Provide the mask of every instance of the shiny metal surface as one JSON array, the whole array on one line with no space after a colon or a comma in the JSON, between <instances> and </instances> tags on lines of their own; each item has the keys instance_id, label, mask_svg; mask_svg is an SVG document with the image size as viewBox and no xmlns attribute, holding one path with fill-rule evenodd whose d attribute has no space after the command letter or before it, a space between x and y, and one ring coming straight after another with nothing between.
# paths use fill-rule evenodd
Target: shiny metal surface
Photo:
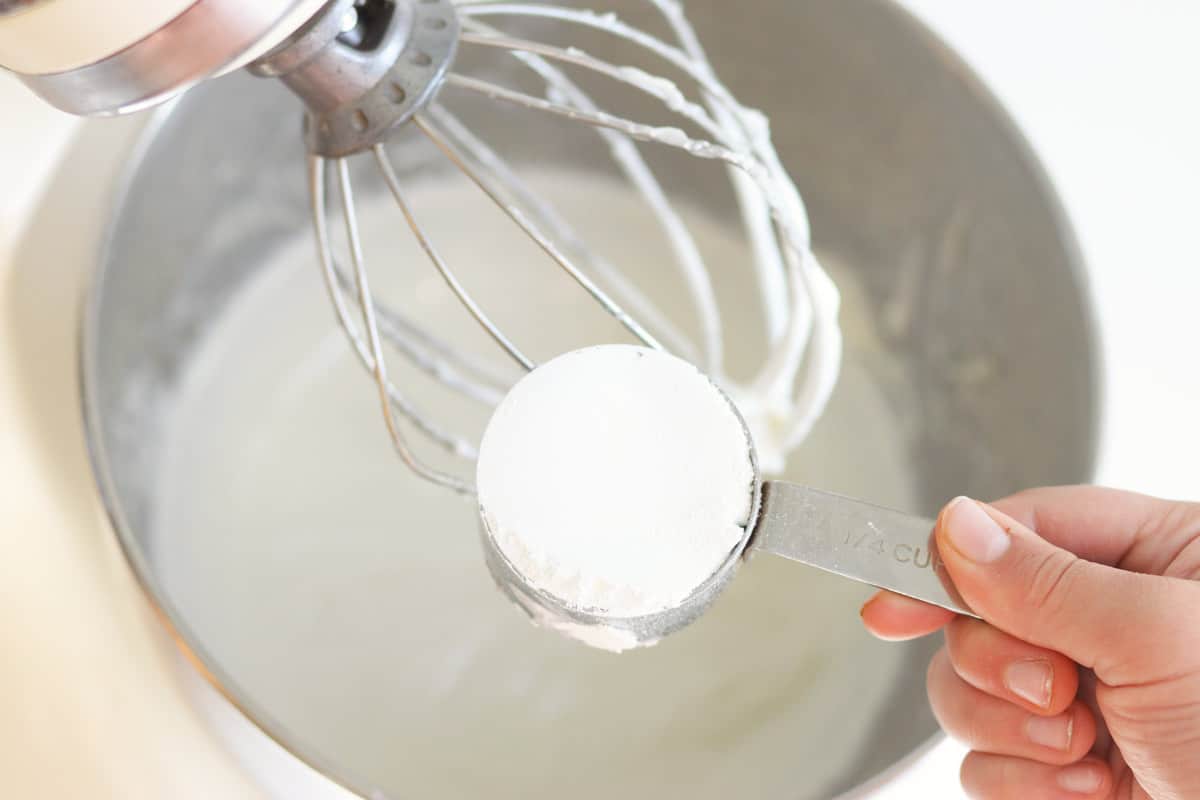
<instances>
[{"instance_id":1,"label":"shiny metal surface","mask_svg":"<svg viewBox=\"0 0 1200 800\"><path fill-rule=\"evenodd\" d=\"M238 0L197 0L185 11L152 34L95 63L64 72L17 76L34 92L59 109L78 115L108 115L130 113L153 106L208 78L243 65L277 46L329 0L275 0L249 3Z\"/></svg>"},{"instance_id":2,"label":"shiny metal surface","mask_svg":"<svg viewBox=\"0 0 1200 800\"><path fill-rule=\"evenodd\" d=\"M360 6L341 0L333 3L303 29L249 67L256 74L278 78L303 100L310 113L305 119L304 136L310 152L331 159L359 153L386 140L390 134L430 101L442 82L457 49L459 29L457 16L450 0L364 4Z\"/></svg>"},{"instance_id":3,"label":"shiny metal surface","mask_svg":"<svg viewBox=\"0 0 1200 800\"><path fill-rule=\"evenodd\" d=\"M875 587L883 588L972 617L978 616L961 600L939 557L932 536L934 520L825 491L782 481L755 481L753 523L722 565L679 606L636 618L621 618L576 608L531 584L502 554L485 522L482 538L488 567L503 592L537 624L574 635L571 631L597 631L609 642L608 649L623 650L650 645L698 620L732 580L742 559L768 553Z\"/></svg>"},{"instance_id":4,"label":"shiny metal surface","mask_svg":"<svg viewBox=\"0 0 1200 800\"><path fill-rule=\"evenodd\" d=\"M655 0L652 4L672 34L663 40L612 15L547 4L464 4L457 10L446 0L393 3L337 3L250 69L280 79L304 100L313 224L327 293L349 343L375 384L389 437L402 462L424 479L464 495L473 491L470 479L430 466L400 426L401 417L430 443L471 461L476 444L447 426L437 413L420 410L411 402L383 344L458 392L471 383L449 359L452 348L414 359L419 349L379 324L379 316L398 317L395 309L377 301L370 287L380 258L364 249L347 158L370 148L400 214L450 291L498 346L525 371L535 365L483 308L494 300L473 296L417 221L384 145L408 121L608 314L644 345L701 361L716 383L736 389L723 369L724 335L708 259L673 205L683 197L666 192L634 142L672 148L702 160L726 162L739 201L744 235L753 243L754 267L741 277L757 281L764 301L761 317L772 341L761 353L743 359L757 371L753 383L780 400L774 414L793 441L811 426L833 389L841 343L830 281L813 254L804 205L766 135L753 135L759 116L746 111L715 74L691 24L678 5ZM595 257L599 248L564 219L488 141L488 131L473 130L441 103L429 106L444 84L532 115L549 115L592 128L612 154L613 172L623 174L672 244L682 290L690 294L701 319L702 343L680 335L678 325L662 326L668 316L634 289L638 278ZM602 77L631 97L656 100L675 123L691 125L690 131L614 111L627 99L611 91L603 108L577 81ZM492 51L488 77L448 71L460 44ZM505 55L544 85L529 93L494 82L496 64L509 73ZM493 17L509 22L549 26L544 41L511 35L479 19ZM554 43L559 37L590 34L611 40L599 56ZM631 49L644 58L657 59L662 74L623 66L605 59ZM338 253L329 226L330 209L338 209L348 246ZM418 332L427 341L441 338L436 324ZM681 88L664 75L677 71L684 75ZM803 342L811 339L814 355L805 360ZM583 76L569 77L566 68L578 68ZM667 349L658 337L673 339Z\"/></svg>"},{"instance_id":5,"label":"shiny metal surface","mask_svg":"<svg viewBox=\"0 0 1200 800\"><path fill-rule=\"evenodd\" d=\"M770 553L971 616L976 616L961 600L947 576L932 539L933 521L832 493L780 481L768 481L763 486L763 502L746 557L762 552Z\"/></svg>"},{"instance_id":6,"label":"shiny metal surface","mask_svg":"<svg viewBox=\"0 0 1200 800\"><path fill-rule=\"evenodd\" d=\"M865 362L901 417L920 503L909 511L930 514L954 494L996 497L1029 485L1086 480L1091 475L1098 410L1096 354L1082 265L1052 192L1011 123L960 62L904 12L881 0L737 4L692 0L687 6L716 67L739 97L769 113L779 153L806 193L818 250L844 265L858 282L883 349ZM355 749L293 719L287 703L250 690L236 664L242 655L202 635L154 556L172 534L154 527L157 414L164 408L207 321L238 292L259 262L307 230L308 202L292 97L269 82L231 76L199 88L174 104L131 160L112 211L107 248L99 255L83 333L87 421L97 472L118 533L140 578L187 651L243 716L305 762L364 796L406 796L405 786ZM798 774L794 796L817 798L854 790L919 750L937 729L923 695L923 665L935 642L905 643L905 668L873 675L872 682L888 686L890 701L868 740L849 754L854 764L827 785L811 786ZM514 162L568 165L585 172L600 163L581 158L568 140L534 135L526 124L502 120L488 135ZM689 160L664 163L668 184L703 200L719 215L726 202ZM371 714L389 688L347 677L337 688L355 699L355 713ZM426 160L401 141L390 150L401 177L420 175ZM829 625L855 625L855 607L832 604L794 612L819 615ZM828 489L872 498L866 479L847 478ZM396 483L398 501L419 505L426 502L408 483ZM348 660L373 651L373 632L365 630ZM300 594L296 613L315 614L317 598ZM634 4L618 8L631 21L651 18ZM362 554L364 575L378 559L369 549ZM869 442L846 442L867 461ZM386 587L378 605L396 607ZM223 592L220 576L213 576L212 593ZM438 532L474 537L472 529ZM298 664L314 654L291 653Z\"/></svg>"}]
</instances>

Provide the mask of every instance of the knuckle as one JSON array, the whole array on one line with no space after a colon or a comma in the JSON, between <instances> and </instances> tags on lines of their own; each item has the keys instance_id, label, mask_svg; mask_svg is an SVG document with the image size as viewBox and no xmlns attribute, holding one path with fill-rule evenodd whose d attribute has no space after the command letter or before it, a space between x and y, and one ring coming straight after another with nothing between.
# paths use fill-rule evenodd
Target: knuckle
<instances>
[{"instance_id":1,"label":"knuckle","mask_svg":"<svg viewBox=\"0 0 1200 800\"><path fill-rule=\"evenodd\" d=\"M1179 585L1178 593L1182 602L1178 603L1182 617L1182 623L1181 628L1185 637L1190 645L1187 649L1192 657L1192 666L1200 673L1200 565L1198 565L1195 576L1192 580Z\"/></svg>"},{"instance_id":2,"label":"knuckle","mask_svg":"<svg viewBox=\"0 0 1200 800\"><path fill-rule=\"evenodd\" d=\"M1159 501L1156 511L1146 520L1136 534L1139 540L1180 543L1172 548L1164 547L1164 555L1173 551L1173 557L1168 556L1168 560L1151 571L1192 580L1200 580L1200 502L1189 502Z\"/></svg>"},{"instance_id":3,"label":"knuckle","mask_svg":"<svg viewBox=\"0 0 1200 800\"><path fill-rule=\"evenodd\" d=\"M951 621L944 630L947 647L952 657L955 655L955 651L962 651L972 649L978 629L988 624L980 620L965 616L959 616Z\"/></svg>"},{"instance_id":4,"label":"knuckle","mask_svg":"<svg viewBox=\"0 0 1200 800\"><path fill-rule=\"evenodd\" d=\"M951 737L968 746L978 745L986 741L987 726L980 720L978 710L968 700L969 687L950 669L948 661L940 657L932 663L927 673L927 689L931 709L940 726Z\"/></svg>"},{"instance_id":5,"label":"knuckle","mask_svg":"<svg viewBox=\"0 0 1200 800\"><path fill-rule=\"evenodd\" d=\"M959 770L959 781L965 793L970 800L993 800L998 797L996 793L997 788L995 782L988 779L988 758L983 754L976 752L970 752L962 760Z\"/></svg>"},{"instance_id":6,"label":"knuckle","mask_svg":"<svg viewBox=\"0 0 1200 800\"><path fill-rule=\"evenodd\" d=\"M963 651L966 647L966 642L969 632L962 624L966 617L958 617L950 622L944 629L945 648L952 663L957 664Z\"/></svg>"},{"instance_id":7,"label":"knuckle","mask_svg":"<svg viewBox=\"0 0 1200 800\"><path fill-rule=\"evenodd\" d=\"M926 689L931 709L940 726L950 734L956 726L956 716L949 695L943 663L945 659L945 649L943 648L932 658L926 673Z\"/></svg>"},{"instance_id":8,"label":"knuckle","mask_svg":"<svg viewBox=\"0 0 1200 800\"><path fill-rule=\"evenodd\" d=\"M1074 555L1062 550L1055 550L1042 557L1030 567L1030 577L1026 589L1026 600L1030 608L1041 615L1052 618L1062 612L1072 594L1072 587L1076 584L1085 568L1085 563Z\"/></svg>"},{"instance_id":9,"label":"knuckle","mask_svg":"<svg viewBox=\"0 0 1200 800\"><path fill-rule=\"evenodd\" d=\"M942 719L943 692L942 694L939 661L945 651L943 647L931 660L926 671L926 691L933 711L940 723Z\"/></svg>"},{"instance_id":10,"label":"knuckle","mask_svg":"<svg viewBox=\"0 0 1200 800\"><path fill-rule=\"evenodd\" d=\"M1091 751L1096 742L1097 734L1097 728L1091 711L1082 702L1076 701L1070 709L1070 713L1074 716L1072 734L1070 745L1068 762L1077 760Z\"/></svg>"},{"instance_id":11,"label":"knuckle","mask_svg":"<svg viewBox=\"0 0 1200 800\"><path fill-rule=\"evenodd\" d=\"M969 683L982 688L981 681L986 681L990 661L994 661L997 643L996 630L984 621L966 617L958 617L945 628L946 648L950 662L955 672Z\"/></svg>"},{"instance_id":12,"label":"knuckle","mask_svg":"<svg viewBox=\"0 0 1200 800\"><path fill-rule=\"evenodd\" d=\"M965 793L973 800L977 800L980 796L975 790L976 786L975 774L977 770L976 766L976 762L972 757L973 753L969 753L963 759L960 764L959 771L959 781Z\"/></svg>"},{"instance_id":13,"label":"knuckle","mask_svg":"<svg viewBox=\"0 0 1200 800\"><path fill-rule=\"evenodd\" d=\"M946 648L944 646L938 649L930 659L926 671L926 684L927 688L932 688L935 674L938 667L938 660L943 657Z\"/></svg>"},{"instance_id":14,"label":"knuckle","mask_svg":"<svg viewBox=\"0 0 1200 800\"><path fill-rule=\"evenodd\" d=\"M1186 675L1158 682L1125 686L1098 685L1096 691L1097 704L1110 730L1118 730L1124 743L1131 747L1152 748L1168 742L1187 748L1200 744L1200 734L1195 729L1197 704L1179 699L1200 696L1200 675Z\"/></svg>"},{"instance_id":15,"label":"knuckle","mask_svg":"<svg viewBox=\"0 0 1200 800\"><path fill-rule=\"evenodd\" d=\"M964 616L959 618L960 646L964 651L978 655L991 653L995 651L996 647L1003 644L1008 637L992 624L984 620Z\"/></svg>"},{"instance_id":16,"label":"knuckle","mask_svg":"<svg viewBox=\"0 0 1200 800\"><path fill-rule=\"evenodd\" d=\"M1190 502L1171 502L1163 507L1147 526L1153 534L1162 536L1173 532L1186 532L1200 530L1200 503Z\"/></svg>"}]
</instances>

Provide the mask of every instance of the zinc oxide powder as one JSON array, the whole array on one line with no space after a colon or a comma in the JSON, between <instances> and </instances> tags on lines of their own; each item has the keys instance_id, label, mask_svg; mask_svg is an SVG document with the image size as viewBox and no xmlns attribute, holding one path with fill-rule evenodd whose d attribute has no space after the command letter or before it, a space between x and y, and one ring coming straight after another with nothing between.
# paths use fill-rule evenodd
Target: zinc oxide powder
<instances>
[{"instance_id":1,"label":"zinc oxide powder","mask_svg":"<svg viewBox=\"0 0 1200 800\"><path fill-rule=\"evenodd\" d=\"M529 583L574 608L619 617L644 616L678 605L722 565L744 537L754 506L755 470L753 448L744 424L725 395L692 364L659 351L627 345L601 345L567 353L543 364L520 381L499 404L483 436L477 466L479 501L484 523L502 555Z\"/></svg>"}]
</instances>

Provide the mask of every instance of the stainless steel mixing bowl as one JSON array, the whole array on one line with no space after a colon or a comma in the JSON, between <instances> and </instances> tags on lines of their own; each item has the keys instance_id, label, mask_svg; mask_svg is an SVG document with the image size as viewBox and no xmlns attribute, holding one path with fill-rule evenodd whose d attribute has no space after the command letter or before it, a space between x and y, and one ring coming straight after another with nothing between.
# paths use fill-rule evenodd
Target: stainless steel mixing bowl
<instances>
[{"instance_id":1,"label":"stainless steel mixing bowl","mask_svg":"<svg viewBox=\"0 0 1200 800\"><path fill-rule=\"evenodd\" d=\"M907 460L921 499L914 511L930 513L956 493L992 498L1029 485L1087 480L1091 474L1098 413L1096 349L1079 255L1053 193L1018 132L977 80L939 41L896 6L879 0L808 0L804 2L689 0L688 9L719 72L737 96L769 113L778 150L808 200L817 248L861 285L860 315L873 320L882 356L864 362L904 425ZM386 582L374 589L374 608L387 609L388 634L376 618L351 631L318 626L279 671L337 652L308 692L279 696L242 674L245 663L279 656L266 645L272 621L256 619L252 603L243 610L248 633L233 641L197 623L197 603L223 592L225 575L190 576L184 593L159 557L173 533L156 524L155 472L177 380L209 320L273 252L305 231L303 156L294 101L271 83L237 75L197 89L162 113L147 129L120 179L103 252L98 253L83 331L85 410L95 469L118 535L140 579L180 640L239 713L220 712L231 728L257 726L286 751L340 784L366 796L407 797L404 774L385 750L365 752L337 732L384 712L398 728L407 723L389 704L387 669L365 670L382 635L401 635L407 610ZM923 692L924 664L936 641L855 647L905 647L903 660L881 673L865 663L841 664L845 682L868 680L886 692L868 739L849 744L831 735L817 756L848 765L821 783L796 773L791 797L823 797L864 788L923 749L937 731ZM594 165L551 138L537 140L516 117L487 129L492 142L519 162L563 163L585 172ZM447 534L474 542L474 524L453 499L415 489L399 466L393 480L403 521L403 504L447 504ZM666 161L667 185L711 199L714 214L728 201L689 162ZM295 587L294 614L316 618L340 597L306 591L323 580L313 571ZM821 607L795 610L832 626L856 626L854 604L832 601ZM320 722L301 710L306 694L330 696L344 719ZM363 576L390 551L382 540L356 542ZM869 480L850 476L827 488L878 500ZM238 568L251 574L281 555L247 547ZM309 796L335 791L329 781L300 769ZM313 462L337 458L320 439L313 439ZM847 442L864 460L871 458L871 442ZM622 15L637 23L647 12L631 2ZM397 529L390 535L417 537L425 532ZM401 142L398 163L412 165ZM321 493L318 482L299 491Z\"/></svg>"}]
</instances>

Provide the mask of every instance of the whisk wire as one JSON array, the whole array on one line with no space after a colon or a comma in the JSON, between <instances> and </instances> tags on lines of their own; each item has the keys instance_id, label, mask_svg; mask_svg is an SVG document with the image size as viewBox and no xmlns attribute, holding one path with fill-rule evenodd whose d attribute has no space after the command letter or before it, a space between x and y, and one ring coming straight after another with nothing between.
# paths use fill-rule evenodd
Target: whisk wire
<instances>
[{"instance_id":1,"label":"whisk wire","mask_svg":"<svg viewBox=\"0 0 1200 800\"><path fill-rule=\"evenodd\" d=\"M727 134L715 121L706 109L688 100L673 83L654 76L632 67L621 67L594 57L577 48L564 48L525 39L499 34L479 35L464 31L459 40L466 43L518 52L532 53L551 60L580 66L624 84L638 91L652 96L661 101L671 110L690 120L716 140L724 140Z\"/></svg>"},{"instance_id":2,"label":"whisk wire","mask_svg":"<svg viewBox=\"0 0 1200 800\"><path fill-rule=\"evenodd\" d=\"M631 313L643 320L669 350L695 362L698 356L695 345L668 319L662 314L644 294L609 261L591 248L545 198L540 195L492 148L442 105L434 103L427 111L444 133L473 159L476 168L491 173L493 187L503 187L507 190L505 202L522 206L546 232L583 262L593 275L606 284L608 288Z\"/></svg>"},{"instance_id":3,"label":"whisk wire","mask_svg":"<svg viewBox=\"0 0 1200 800\"><path fill-rule=\"evenodd\" d=\"M643 344L699 361L715 380L750 400L753 411L791 446L804 436L831 394L840 355L836 289L811 252L806 208L772 147L766 117L741 105L717 77L677 0L646 0L669 24L670 42L627 24L614 15L538 3L492 1L459 3L449 18L429 16L428 2L413 6L428 16L409 40L394 39L402 57L383 65L390 75L386 98L373 90L327 113L320 94L303 81L288 83L309 103L311 136L310 192L323 276L340 324L376 385L391 440L400 457L418 476L468 495L472 484L425 464L409 444L409 433L469 460L476 450L466 438L440 428L393 385L385 357L398 355L415 369L472 401L493 405L509 385L509 376L477 362L372 295L346 154L371 152L387 188L422 250L462 306L518 367L528 371L536 365L483 310L449 263L443 259L411 207L384 142L389 130L409 122L601 307ZM637 284L605 259L481 137L432 98L446 84L462 92L591 126L606 144L614 165L645 203L664 236L698 319L698 345L659 310ZM723 371L724 338L715 286L700 247L644 156L641 143L662 146L724 164L734 191L758 280L768 352L745 387L729 383ZM582 50L523 38L484 23L490 17L543 20L595 30L630 44L687 78L686 93L669 78L598 58ZM460 43L505 52L542 80L542 96L448 70ZM573 78L581 70L656 99L680 120L674 125L647 124L603 109ZM335 255L328 227L333 192L339 195L349 267ZM334 187L328 186L328 167L335 167Z\"/></svg>"},{"instance_id":4,"label":"whisk wire","mask_svg":"<svg viewBox=\"0 0 1200 800\"><path fill-rule=\"evenodd\" d=\"M483 364L456 350L445 342L433 336L392 307L375 299L375 313L382 340L393 348L420 371L467 398L488 407L494 406L501 398L512 381L503 379ZM336 266L336 277L342 292L354 292L353 280L340 266Z\"/></svg>"},{"instance_id":5,"label":"whisk wire","mask_svg":"<svg viewBox=\"0 0 1200 800\"><path fill-rule=\"evenodd\" d=\"M373 375L379 392L384 420L394 447L403 462L419 476L462 494L471 494L474 490L472 486L453 476L425 465L412 451L403 435L393 412L394 405L411 421L438 443L469 458L474 458L474 448L442 432L431 424L408 403L389 381L363 260L361 241L354 218L353 196L345 159L337 161L338 188L341 194L343 214L350 243L351 257L362 316L366 331L366 340L355 327L338 284L337 271L328 227L326 201L326 160L318 156L309 156L309 176L312 218L318 243L318 252L326 287L340 324L354 345L361 361Z\"/></svg>"},{"instance_id":6,"label":"whisk wire","mask_svg":"<svg viewBox=\"0 0 1200 800\"><path fill-rule=\"evenodd\" d=\"M608 145L615 163L633 187L643 198L662 231L675 257L675 261L690 295L700 324L704 352L703 361L708 372L718 378L723 375L724 346L720 312L711 278L700 249L690 231L669 201L663 188L631 139L608 128L598 127L594 130ZM559 93L565 101L581 109L595 111L600 109L585 92L560 69L538 54L514 49L513 56L546 82L549 91ZM677 354L699 363L689 342L686 348L673 336L673 326L640 294L627 293L626 302L632 311L648 321L667 338ZM597 265L614 286L628 292L635 288L614 268L606 263ZM468 31L495 37L502 33L476 19L464 19L463 27Z\"/></svg>"},{"instance_id":7,"label":"whisk wire","mask_svg":"<svg viewBox=\"0 0 1200 800\"><path fill-rule=\"evenodd\" d=\"M748 141L752 140L753 134L740 113L744 109L722 84L716 80L710 69L701 68L687 53L621 20L614 14L599 14L593 11L543 4L500 2L477 3L458 6L458 14L468 18L487 16L504 16L547 19L577 25L617 36L655 55L685 74L718 104L731 112L735 124L740 128Z\"/></svg>"},{"instance_id":8,"label":"whisk wire","mask_svg":"<svg viewBox=\"0 0 1200 800\"><path fill-rule=\"evenodd\" d=\"M693 138L680 128L650 125L601 111L588 111L548 100L469 76L452 73L446 77L447 84L459 87L487 97L530 109L549 113L578 122L611 129L643 142L661 144L682 150L696 157L723 161L741 168L749 174L764 177L764 169L759 162L745 154L708 140Z\"/></svg>"},{"instance_id":9,"label":"whisk wire","mask_svg":"<svg viewBox=\"0 0 1200 800\"><path fill-rule=\"evenodd\" d=\"M386 184L392 196L420 245L451 290L463 305L494 341L525 370L530 371L536 366L508 337L504 335L473 298L440 256L413 215L403 196L399 181L382 145L374 145L373 152L382 172Z\"/></svg>"},{"instance_id":10,"label":"whisk wire","mask_svg":"<svg viewBox=\"0 0 1200 800\"><path fill-rule=\"evenodd\" d=\"M495 15L558 20L613 34L656 54L690 76L710 96L709 100L727 110L755 155L756 168L745 170L758 186L774 222L783 251L789 307L784 328L774 333L779 345L789 353L808 352L813 358L798 389L795 385L799 367L781 369L784 360L769 358L755 383L770 386L771 395L791 397L788 406L802 410L793 416L785 438L791 445L803 438L828 400L836 380L837 371L829 362L840 361L841 337L837 325L837 291L810 251L810 234L804 202L787 177L772 147L765 143L765 120L757 132L750 123L751 116L713 75L710 68L697 66L702 61L620 20L615 15L550 5L510 2L491 2L484 4L468 4L458 9L461 16L472 17ZM535 109L554 110L540 105L535 97L531 105L511 96L506 98ZM662 0L651 0L671 18L670 7ZM689 149L695 156L719 157L716 153ZM795 313L798 303L811 313ZM682 26L677 22L671 26L678 32ZM766 229L760 225L760 242Z\"/></svg>"},{"instance_id":11,"label":"whisk wire","mask_svg":"<svg viewBox=\"0 0 1200 800\"><path fill-rule=\"evenodd\" d=\"M549 19L578 25L618 36L657 56L689 76L702 90L715 117L738 134L740 141L759 155L767 157L771 166L783 170L768 147L761 147L747 119L746 111L716 78L693 31L676 3L665 0L649 0L662 12L686 52L620 20L616 15L550 5L506 2L469 3L459 7L459 13L470 20L483 16L504 16ZM771 227L763 210L767 203L761 193L750 188L750 180L761 190L767 182L761 172L744 171L733 179L744 210L759 269L769 339L774 342L785 335L783 319L791 323L789 332L794 338L799 321L780 307L797 294L786 285L801 282L802 276L780 256L779 239L772 245ZM793 223L803 226L787 242L803 251L808 247L807 217L800 203L801 218ZM835 321L816 319L817 334L836 335L828 329ZM769 208L770 216L778 216L777 209ZM759 200L745 199L753 195Z\"/></svg>"},{"instance_id":12,"label":"whisk wire","mask_svg":"<svg viewBox=\"0 0 1200 800\"><path fill-rule=\"evenodd\" d=\"M456 166L551 258L583 288L612 316L632 334L648 347L660 350L665 349L658 340L569 259L555 243L549 238L517 207L505 201L500 190L494 187L486 175L469 164L467 159L447 137L437 130L436 123L421 114L413 116L413 122L443 153Z\"/></svg>"},{"instance_id":13,"label":"whisk wire","mask_svg":"<svg viewBox=\"0 0 1200 800\"><path fill-rule=\"evenodd\" d=\"M763 324L768 345L775 345L785 335L789 313L788 285L789 267L784 264L783 248L770 214L769 207L751 178L733 167L728 167L729 176L741 211L757 274ZM698 35L686 16L679 0L649 0L666 22L682 50L711 81L716 82L717 78ZM746 139L744 127L738 125L733 113L709 89L702 87L704 102L717 122L733 134L741 136L741 145L751 147L754 143ZM811 319L811 311L806 297L805 302L793 309L793 313L802 313ZM806 335L811 321L803 322Z\"/></svg>"}]
</instances>

